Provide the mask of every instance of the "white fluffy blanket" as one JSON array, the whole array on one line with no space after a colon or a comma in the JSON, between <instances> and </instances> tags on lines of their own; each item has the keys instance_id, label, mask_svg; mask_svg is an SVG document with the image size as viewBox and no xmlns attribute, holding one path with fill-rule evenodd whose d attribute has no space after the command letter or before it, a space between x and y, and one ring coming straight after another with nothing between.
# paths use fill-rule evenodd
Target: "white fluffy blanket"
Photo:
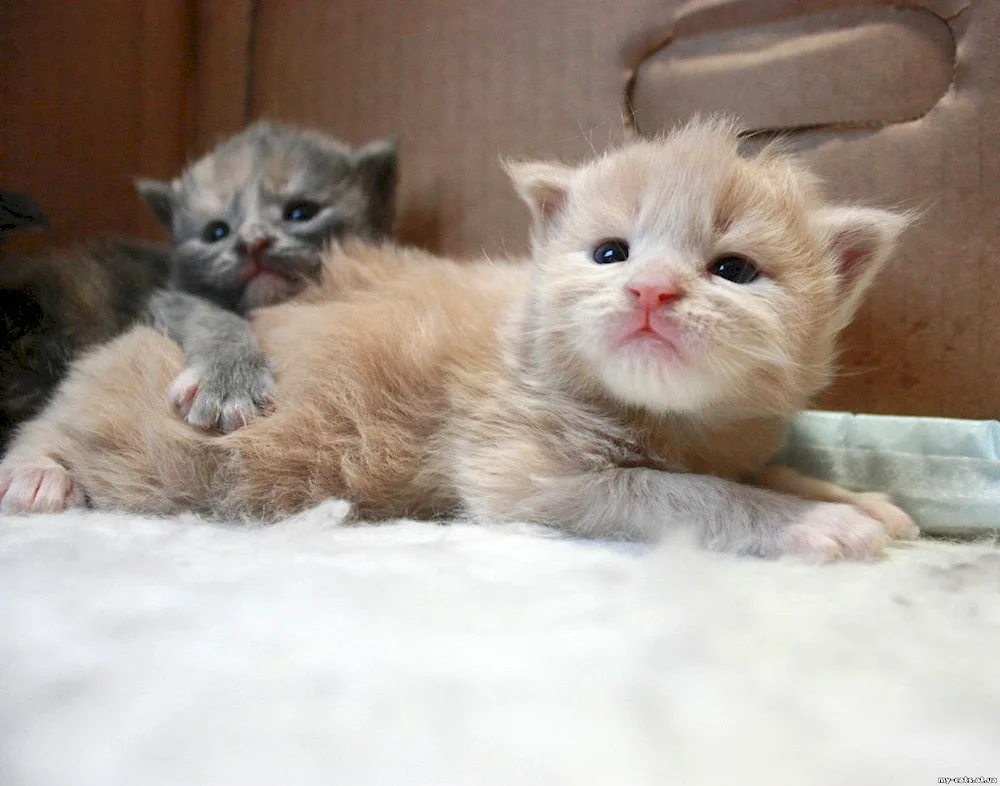
<instances>
[{"instance_id":1,"label":"white fluffy blanket","mask_svg":"<svg viewBox=\"0 0 1000 786\"><path fill-rule=\"evenodd\" d=\"M0 782L3 786L320 785L567 784L717 786L721 784L936 784L941 777L1000 777L1000 552L993 546L924 543L898 548L881 564L804 565L710 555L676 542L656 549L573 540L528 527L439 526L410 522L363 528L338 527L344 506L333 502L284 525L263 529L213 526L192 518L167 521L85 513L0 521Z\"/></svg>"}]
</instances>

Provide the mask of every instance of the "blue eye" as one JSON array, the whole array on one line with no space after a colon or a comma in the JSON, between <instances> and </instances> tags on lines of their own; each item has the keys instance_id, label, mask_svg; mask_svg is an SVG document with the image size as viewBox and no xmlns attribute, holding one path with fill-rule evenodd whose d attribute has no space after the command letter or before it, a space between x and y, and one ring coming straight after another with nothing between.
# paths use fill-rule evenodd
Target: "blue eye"
<instances>
[{"instance_id":1,"label":"blue eye","mask_svg":"<svg viewBox=\"0 0 1000 786\"><path fill-rule=\"evenodd\" d=\"M760 274L756 266L746 258L734 255L728 255L716 259L709 267L709 273L739 285L749 284L758 278Z\"/></svg>"},{"instance_id":2,"label":"blue eye","mask_svg":"<svg viewBox=\"0 0 1000 786\"><path fill-rule=\"evenodd\" d=\"M287 204L284 210L283 217L285 221L298 222L303 222L308 221L315 217L320 211L322 206L317 203L307 200L299 200Z\"/></svg>"},{"instance_id":3,"label":"blue eye","mask_svg":"<svg viewBox=\"0 0 1000 786\"><path fill-rule=\"evenodd\" d=\"M205 242L212 243L218 242L226 237L230 234L230 228L228 224L222 221L213 221L206 226L202 233L202 237Z\"/></svg>"},{"instance_id":4,"label":"blue eye","mask_svg":"<svg viewBox=\"0 0 1000 786\"><path fill-rule=\"evenodd\" d=\"M629 256L629 246L626 240L617 238L604 241L596 246L593 252L593 260L597 263L602 265L623 262L627 260Z\"/></svg>"}]
</instances>

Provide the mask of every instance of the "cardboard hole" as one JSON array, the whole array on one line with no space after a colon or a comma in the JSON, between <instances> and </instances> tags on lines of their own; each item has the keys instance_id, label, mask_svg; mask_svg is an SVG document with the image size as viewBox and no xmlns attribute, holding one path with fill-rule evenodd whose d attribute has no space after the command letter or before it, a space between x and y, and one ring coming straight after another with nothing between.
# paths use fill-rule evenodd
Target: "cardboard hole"
<instances>
[{"instance_id":1,"label":"cardboard hole","mask_svg":"<svg viewBox=\"0 0 1000 786\"><path fill-rule=\"evenodd\" d=\"M751 26L716 30L674 39L642 61L636 72L631 101L639 131L652 134L696 113L724 112L737 115L750 129L775 131L827 126L882 126L917 119L929 112L949 89L954 69L955 42L946 22L923 8L854 6Z\"/></svg>"}]
</instances>

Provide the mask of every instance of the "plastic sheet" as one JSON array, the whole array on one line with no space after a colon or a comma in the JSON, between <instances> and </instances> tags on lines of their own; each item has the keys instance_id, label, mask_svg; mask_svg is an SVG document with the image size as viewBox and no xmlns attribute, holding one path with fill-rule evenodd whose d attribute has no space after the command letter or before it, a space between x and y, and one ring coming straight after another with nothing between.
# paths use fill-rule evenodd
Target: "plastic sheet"
<instances>
[{"instance_id":1,"label":"plastic sheet","mask_svg":"<svg viewBox=\"0 0 1000 786\"><path fill-rule=\"evenodd\" d=\"M790 429L786 443L773 463L791 466L811 476L823 478L854 490L886 491L916 520L925 534L962 537L1000 530L1000 422L869 415L813 411L801 414Z\"/></svg>"}]
</instances>

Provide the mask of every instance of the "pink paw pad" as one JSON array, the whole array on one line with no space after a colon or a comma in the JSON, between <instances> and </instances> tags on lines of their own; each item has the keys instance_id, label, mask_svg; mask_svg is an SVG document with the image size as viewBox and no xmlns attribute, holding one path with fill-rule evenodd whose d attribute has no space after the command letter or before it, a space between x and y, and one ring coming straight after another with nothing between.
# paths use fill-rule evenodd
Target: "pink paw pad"
<instances>
[{"instance_id":1,"label":"pink paw pad","mask_svg":"<svg viewBox=\"0 0 1000 786\"><path fill-rule=\"evenodd\" d=\"M83 492L65 468L52 461L15 464L0 471L0 511L6 514L39 513L59 512L71 507L83 505L85 501Z\"/></svg>"},{"instance_id":2,"label":"pink paw pad","mask_svg":"<svg viewBox=\"0 0 1000 786\"><path fill-rule=\"evenodd\" d=\"M169 389L169 397L174 406L186 417L198 392L200 384L200 376L197 370L193 368L185 368L173 381Z\"/></svg>"}]
</instances>

